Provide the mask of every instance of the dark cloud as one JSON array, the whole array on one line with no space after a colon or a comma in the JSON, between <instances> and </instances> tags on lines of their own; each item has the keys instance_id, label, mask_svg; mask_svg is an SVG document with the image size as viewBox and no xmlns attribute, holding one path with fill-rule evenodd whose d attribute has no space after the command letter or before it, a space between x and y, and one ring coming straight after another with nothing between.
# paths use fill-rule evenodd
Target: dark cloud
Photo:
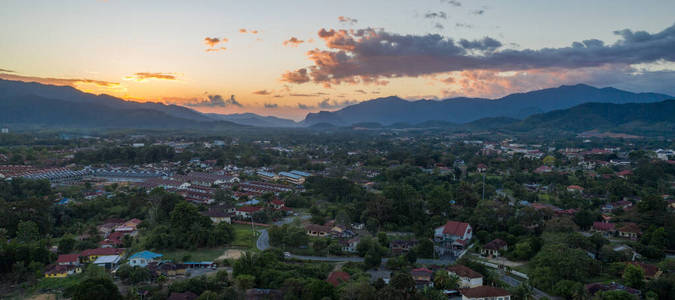
<instances>
[{"instance_id":1,"label":"dark cloud","mask_svg":"<svg viewBox=\"0 0 675 300\"><path fill-rule=\"evenodd\" d=\"M287 40L282 43L285 47L286 46L296 47L301 44L305 42L304 41L299 39L295 37L291 37L291 38Z\"/></svg>"},{"instance_id":2,"label":"dark cloud","mask_svg":"<svg viewBox=\"0 0 675 300\"><path fill-rule=\"evenodd\" d=\"M441 23L436 23L435 25L434 23L434 28L441 30L445 28L444 27Z\"/></svg>"},{"instance_id":3,"label":"dark cloud","mask_svg":"<svg viewBox=\"0 0 675 300\"><path fill-rule=\"evenodd\" d=\"M480 10L475 10L471 12L472 14L477 15L483 15L485 13L485 9L478 9Z\"/></svg>"},{"instance_id":4,"label":"dark cloud","mask_svg":"<svg viewBox=\"0 0 675 300\"><path fill-rule=\"evenodd\" d=\"M16 72L12 70L4 69L0 68L0 72L7 73L14 73Z\"/></svg>"},{"instance_id":5,"label":"dark cloud","mask_svg":"<svg viewBox=\"0 0 675 300\"><path fill-rule=\"evenodd\" d=\"M441 11L437 12L427 12L424 16L424 18L430 19L434 19L438 18L443 19L447 19L447 15L445 12Z\"/></svg>"},{"instance_id":6,"label":"dark cloud","mask_svg":"<svg viewBox=\"0 0 675 300\"><path fill-rule=\"evenodd\" d=\"M265 108L270 109L274 109L278 108L278 104L274 103L265 103L264 106Z\"/></svg>"},{"instance_id":7,"label":"dark cloud","mask_svg":"<svg viewBox=\"0 0 675 300\"><path fill-rule=\"evenodd\" d=\"M441 3L446 3L456 7L460 7L462 5L461 2L454 0L441 0Z\"/></svg>"},{"instance_id":8,"label":"dark cloud","mask_svg":"<svg viewBox=\"0 0 675 300\"><path fill-rule=\"evenodd\" d=\"M373 29L351 30L332 30L321 29L318 34L325 42L327 50L317 49L306 52L313 65L282 75L286 82L301 83L310 81L326 85L345 83L364 83L387 84L381 79L401 77L413 77L429 74L468 70L485 70L508 71L551 68L573 69L578 68L597 67L609 64L621 64L625 65L654 62L660 60L675 61L675 25L653 34L642 31L621 30L614 32L622 38L608 46L598 40L588 40L575 43L568 47L518 50L512 49L499 49L503 43L488 37L478 40L454 40L437 34L417 35L404 35Z\"/></svg>"},{"instance_id":9,"label":"dark cloud","mask_svg":"<svg viewBox=\"0 0 675 300\"><path fill-rule=\"evenodd\" d=\"M362 89L358 89L354 91L357 93L364 94L368 94L367 93L365 90Z\"/></svg>"},{"instance_id":10,"label":"dark cloud","mask_svg":"<svg viewBox=\"0 0 675 300\"><path fill-rule=\"evenodd\" d=\"M312 109L313 109L316 107L300 103L297 104L297 105L299 109L307 110Z\"/></svg>"},{"instance_id":11,"label":"dark cloud","mask_svg":"<svg viewBox=\"0 0 675 300\"><path fill-rule=\"evenodd\" d=\"M225 99L220 95L207 95L206 99L199 100L192 102L184 104L188 106L199 107L220 107L235 106L242 107L243 105L236 100L233 94L229 99Z\"/></svg>"},{"instance_id":12,"label":"dark cloud","mask_svg":"<svg viewBox=\"0 0 675 300\"><path fill-rule=\"evenodd\" d=\"M459 28L473 28L473 25L466 23L456 23L455 26Z\"/></svg>"},{"instance_id":13,"label":"dark cloud","mask_svg":"<svg viewBox=\"0 0 675 300\"><path fill-rule=\"evenodd\" d=\"M496 40L489 37L486 37L480 40L470 40L462 39L458 42L463 48L472 50L489 51L493 51L502 46L502 43Z\"/></svg>"},{"instance_id":14,"label":"dark cloud","mask_svg":"<svg viewBox=\"0 0 675 300\"><path fill-rule=\"evenodd\" d=\"M270 95L271 93L270 91L264 90L259 90L252 92L253 94L260 95Z\"/></svg>"},{"instance_id":15,"label":"dark cloud","mask_svg":"<svg viewBox=\"0 0 675 300\"><path fill-rule=\"evenodd\" d=\"M339 22L345 24L351 25L355 25L358 21L359 20L343 16L339 16L338 19Z\"/></svg>"}]
</instances>

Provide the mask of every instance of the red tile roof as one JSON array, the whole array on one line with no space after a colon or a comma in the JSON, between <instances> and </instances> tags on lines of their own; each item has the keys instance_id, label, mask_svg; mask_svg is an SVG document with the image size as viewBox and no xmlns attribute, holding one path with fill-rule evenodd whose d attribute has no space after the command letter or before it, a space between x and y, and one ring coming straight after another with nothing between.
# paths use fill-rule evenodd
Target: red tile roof
<instances>
[{"instance_id":1,"label":"red tile roof","mask_svg":"<svg viewBox=\"0 0 675 300\"><path fill-rule=\"evenodd\" d=\"M483 248L493 250L498 250L507 246L507 243L504 241L500 239L495 239L490 242L486 244L485 244Z\"/></svg>"},{"instance_id":2,"label":"red tile roof","mask_svg":"<svg viewBox=\"0 0 675 300\"><path fill-rule=\"evenodd\" d=\"M479 286L474 288L466 289L461 290L460 293L464 296L468 298L481 298L496 297L500 297L509 296L510 294L509 292L503 289L495 287L489 286Z\"/></svg>"},{"instance_id":3,"label":"red tile roof","mask_svg":"<svg viewBox=\"0 0 675 300\"><path fill-rule=\"evenodd\" d=\"M611 223L598 222L594 222L593 225L593 229L600 231L615 231L615 224Z\"/></svg>"},{"instance_id":4,"label":"red tile roof","mask_svg":"<svg viewBox=\"0 0 675 300\"><path fill-rule=\"evenodd\" d=\"M443 234L446 234L458 236L463 236L469 226L469 224L468 223L453 221L449 221L444 225Z\"/></svg>"},{"instance_id":5,"label":"red tile roof","mask_svg":"<svg viewBox=\"0 0 675 300\"><path fill-rule=\"evenodd\" d=\"M348 273L341 271L334 271L329 274L327 279L325 280L329 283L334 286L337 286L344 282L346 282L350 280L350 276Z\"/></svg>"},{"instance_id":6,"label":"red tile roof","mask_svg":"<svg viewBox=\"0 0 675 300\"><path fill-rule=\"evenodd\" d=\"M58 256L57 263L67 263L78 262L79 258L79 255L77 254L63 254Z\"/></svg>"},{"instance_id":7,"label":"red tile roof","mask_svg":"<svg viewBox=\"0 0 675 300\"><path fill-rule=\"evenodd\" d=\"M453 265L455 266L450 266L446 269L449 271L456 274L457 276L471 278L481 278L482 276L481 274L463 265Z\"/></svg>"}]
</instances>

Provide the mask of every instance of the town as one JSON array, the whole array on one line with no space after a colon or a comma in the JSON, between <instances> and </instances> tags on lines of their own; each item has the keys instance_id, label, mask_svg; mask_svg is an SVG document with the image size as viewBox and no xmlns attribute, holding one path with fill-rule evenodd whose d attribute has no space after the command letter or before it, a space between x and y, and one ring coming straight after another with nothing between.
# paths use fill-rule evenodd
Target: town
<instances>
[{"instance_id":1,"label":"town","mask_svg":"<svg viewBox=\"0 0 675 300\"><path fill-rule=\"evenodd\" d=\"M81 135L35 136L5 132L0 137L0 206L2 294L18 298L45 295L82 299L113 295L133 299L495 299L672 299L675 283L675 154L672 141L583 135L553 139L439 131L358 130L358 134L337 133L302 136L267 135L262 139L240 136L167 136L150 134L85 136Z\"/></svg>"}]
</instances>

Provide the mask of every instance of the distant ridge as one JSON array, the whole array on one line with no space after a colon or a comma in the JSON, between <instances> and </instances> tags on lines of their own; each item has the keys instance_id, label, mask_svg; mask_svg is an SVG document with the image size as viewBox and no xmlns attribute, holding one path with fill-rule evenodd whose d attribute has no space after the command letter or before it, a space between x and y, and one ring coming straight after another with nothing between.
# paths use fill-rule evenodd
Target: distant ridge
<instances>
[{"instance_id":1,"label":"distant ridge","mask_svg":"<svg viewBox=\"0 0 675 300\"><path fill-rule=\"evenodd\" d=\"M136 128L159 129L206 129L240 127L240 125L225 121L217 121L203 114L185 107L158 103L142 103L124 100L107 95L96 95L82 92L72 87L47 85L37 83L16 81L0 80L0 119L4 125L10 125L15 128L57 127L72 128Z\"/></svg>"},{"instance_id":2,"label":"distant ridge","mask_svg":"<svg viewBox=\"0 0 675 300\"><path fill-rule=\"evenodd\" d=\"M229 114L219 114L211 113L206 115L216 120L223 120L233 122L238 124L261 127L297 127L302 126L293 120L281 118L273 116L262 116L257 114L251 113Z\"/></svg>"},{"instance_id":3,"label":"distant ridge","mask_svg":"<svg viewBox=\"0 0 675 300\"><path fill-rule=\"evenodd\" d=\"M564 85L559 87L513 94L494 100L479 98L468 98L464 97L447 99L438 101L432 100L426 100L408 101L395 96L373 99L349 106L333 112L323 111L316 113L309 113L301 123L308 125L319 123L329 123L342 126L358 123L373 122L388 125L399 123L417 124L429 121L441 121L462 124L486 118L504 117L508 118L523 119L534 114L548 112L553 110L569 108L580 104L592 102L605 103L645 103L662 101L672 97L668 95L653 93L634 93L613 88L598 88L582 84L576 85Z\"/></svg>"}]
</instances>

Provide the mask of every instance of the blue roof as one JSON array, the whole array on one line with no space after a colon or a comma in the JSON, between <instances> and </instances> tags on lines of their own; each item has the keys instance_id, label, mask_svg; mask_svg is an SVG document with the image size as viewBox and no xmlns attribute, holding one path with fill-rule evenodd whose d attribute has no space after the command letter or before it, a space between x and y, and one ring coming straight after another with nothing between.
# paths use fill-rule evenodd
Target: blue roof
<instances>
[{"instance_id":1,"label":"blue roof","mask_svg":"<svg viewBox=\"0 0 675 300\"><path fill-rule=\"evenodd\" d=\"M274 173L262 171L258 171L257 174L269 177L274 177L277 175Z\"/></svg>"},{"instance_id":2,"label":"blue roof","mask_svg":"<svg viewBox=\"0 0 675 300\"><path fill-rule=\"evenodd\" d=\"M306 172L296 170L293 170L289 172L300 176L307 177L311 176L312 175Z\"/></svg>"},{"instance_id":3,"label":"blue roof","mask_svg":"<svg viewBox=\"0 0 675 300\"><path fill-rule=\"evenodd\" d=\"M289 177L294 179L298 179L302 178L301 176L288 172L280 172L279 175L282 176Z\"/></svg>"},{"instance_id":4,"label":"blue roof","mask_svg":"<svg viewBox=\"0 0 675 300\"><path fill-rule=\"evenodd\" d=\"M148 259L152 259L164 256L162 254L156 253L150 251L144 250L145 251L138 252L129 257L129 259L139 258Z\"/></svg>"}]
</instances>

